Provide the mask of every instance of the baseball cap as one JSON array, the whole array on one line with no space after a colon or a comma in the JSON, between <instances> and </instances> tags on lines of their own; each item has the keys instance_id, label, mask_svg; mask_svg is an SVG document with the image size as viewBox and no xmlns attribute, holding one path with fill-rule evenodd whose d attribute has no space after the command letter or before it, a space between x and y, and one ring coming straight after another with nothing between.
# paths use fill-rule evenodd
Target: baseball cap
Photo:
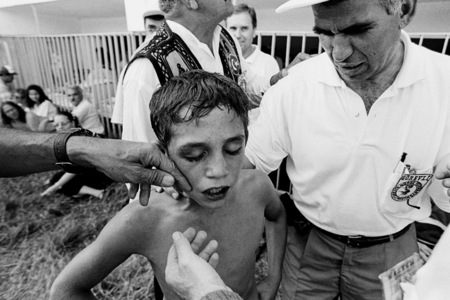
<instances>
[{"instance_id":1,"label":"baseball cap","mask_svg":"<svg viewBox=\"0 0 450 300\"><path fill-rule=\"evenodd\" d=\"M148 10L150 11L146 11L143 15L144 20L145 18L153 16L160 16L164 17L164 13L163 15L162 11L158 10Z\"/></svg>"},{"instance_id":2,"label":"baseball cap","mask_svg":"<svg viewBox=\"0 0 450 300\"><path fill-rule=\"evenodd\" d=\"M143 18L154 16L164 16L164 14L159 8L159 1L157 0L146 0L145 3L144 8L145 6L146 10L143 15Z\"/></svg>"},{"instance_id":3,"label":"baseball cap","mask_svg":"<svg viewBox=\"0 0 450 300\"><path fill-rule=\"evenodd\" d=\"M0 76L11 75L17 75L17 74L12 67L8 65L5 65L0 68Z\"/></svg>"},{"instance_id":4,"label":"baseball cap","mask_svg":"<svg viewBox=\"0 0 450 300\"><path fill-rule=\"evenodd\" d=\"M290 0L280 6L276 9L276 13L282 13L292 9L297 8L303 7L320 3L327 1L329 0Z\"/></svg>"}]
</instances>

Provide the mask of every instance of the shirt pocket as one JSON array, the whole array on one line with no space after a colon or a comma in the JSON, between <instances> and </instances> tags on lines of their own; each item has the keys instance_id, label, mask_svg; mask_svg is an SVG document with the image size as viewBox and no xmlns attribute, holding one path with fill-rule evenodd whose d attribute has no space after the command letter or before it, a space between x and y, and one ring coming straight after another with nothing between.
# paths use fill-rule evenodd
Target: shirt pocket
<instances>
[{"instance_id":1,"label":"shirt pocket","mask_svg":"<svg viewBox=\"0 0 450 300\"><path fill-rule=\"evenodd\" d=\"M426 188L433 176L432 174L433 168L431 167L415 171L415 173L410 173L404 163L400 162L399 163L396 169L390 176L386 184L381 197L380 209L383 214L392 215L399 218L406 217L412 212L421 208L422 197L426 190Z\"/></svg>"}]
</instances>

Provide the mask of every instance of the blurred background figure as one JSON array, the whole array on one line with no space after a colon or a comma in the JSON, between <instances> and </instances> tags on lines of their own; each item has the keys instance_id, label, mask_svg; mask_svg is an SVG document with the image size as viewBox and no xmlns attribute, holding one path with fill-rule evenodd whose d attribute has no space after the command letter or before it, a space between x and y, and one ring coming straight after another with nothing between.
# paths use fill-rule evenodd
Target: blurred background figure
<instances>
[{"instance_id":1,"label":"blurred background figure","mask_svg":"<svg viewBox=\"0 0 450 300\"><path fill-rule=\"evenodd\" d=\"M5 65L0 68L0 102L7 101L12 101L13 99L14 88L13 87L14 75L18 75L17 74L13 69L11 66Z\"/></svg>"},{"instance_id":2,"label":"blurred background figure","mask_svg":"<svg viewBox=\"0 0 450 300\"><path fill-rule=\"evenodd\" d=\"M68 99L73 107L72 113L78 120L80 126L93 132L103 135L105 132L104 127L100 120L100 117L97 112L93 104L83 97L83 90L79 86L75 85L67 89L67 95Z\"/></svg>"},{"instance_id":3,"label":"blurred background figure","mask_svg":"<svg viewBox=\"0 0 450 300\"><path fill-rule=\"evenodd\" d=\"M54 127L51 123L58 112L57 108L48 97L40 86L34 84L27 87L27 92L29 107L25 108L27 121L28 126L34 131L39 131L50 132L54 131Z\"/></svg>"},{"instance_id":4,"label":"blurred background figure","mask_svg":"<svg viewBox=\"0 0 450 300\"><path fill-rule=\"evenodd\" d=\"M144 14L143 13L144 25L147 36L146 41L151 39L159 28L164 24L165 18L163 12L159 9L159 5L158 0L151 0L147 1L147 8Z\"/></svg>"},{"instance_id":5,"label":"blurred background figure","mask_svg":"<svg viewBox=\"0 0 450 300\"><path fill-rule=\"evenodd\" d=\"M27 89L28 97L32 102L32 107L30 108L33 113L40 117L51 119L55 117L58 112L58 110L39 85L30 85Z\"/></svg>"},{"instance_id":6,"label":"blurred background figure","mask_svg":"<svg viewBox=\"0 0 450 300\"><path fill-rule=\"evenodd\" d=\"M30 102L30 101L27 96L27 90L22 88L19 88L15 90L13 96L14 101L23 108L32 106L32 104Z\"/></svg>"},{"instance_id":7,"label":"blurred background figure","mask_svg":"<svg viewBox=\"0 0 450 300\"><path fill-rule=\"evenodd\" d=\"M0 104L0 111L1 123L3 127L7 128L23 130L29 131L30 129L26 122L26 114L23 108L14 102L10 101L5 101Z\"/></svg>"},{"instance_id":8,"label":"blurred background figure","mask_svg":"<svg viewBox=\"0 0 450 300\"><path fill-rule=\"evenodd\" d=\"M257 21L257 16L254 8L250 7L246 4L240 4L235 7L233 15L228 18L226 22L228 30L236 37L241 47L243 56L255 73L267 76L273 75L279 72L280 70L279 66L275 58L270 55L263 52L257 46L252 44L255 37L256 37Z\"/></svg>"},{"instance_id":9,"label":"blurred background figure","mask_svg":"<svg viewBox=\"0 0 450 300\"><path fill-rule=\"evenodd\" d=\"M93 169L81 174L75 174L62 171L54 175L48 182L50 185L45 191L41 193L41 196L49 196L56 192L60 192L67 196L75 197L75 198L87 195L100 199L104 198L106 187L112 183L111 179L102 173ZM68 129L80 127L76 118L68 112L59 112L54 119L53 124L57 132L60 132ZM57 213L61 213L61 211L56 212L54 208L51 212Z\"/></svg>"}]
</instances>

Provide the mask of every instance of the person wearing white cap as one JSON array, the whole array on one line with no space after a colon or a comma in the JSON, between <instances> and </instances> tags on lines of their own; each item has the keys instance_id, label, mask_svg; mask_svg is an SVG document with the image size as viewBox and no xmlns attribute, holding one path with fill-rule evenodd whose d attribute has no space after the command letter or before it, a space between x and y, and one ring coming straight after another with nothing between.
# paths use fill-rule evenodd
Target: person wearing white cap
<instances>
[{"instance_id":1,"label":"person wearing white cap","mask_svg":"<svg viewBox=\"0 0 450 300\"><path fill-rule=\"evenodd\" d=\"M143 14L144 27L147 35L146 39L144 44L150 40L155 35L156 31L160 29L164 23L165 19L164 14L159 8L158 0L146 0L146 10Z\"/></svg>"},{"instance_id":2,"label":"person wearing white cap","mask_svg":"<svg viewBox=\"0 0 450 300\"><path fill-rule=\"evenodd\" d=\"M248 160L246 167L255 167L267 173L278 168L283 159L287 158L287 172L292 183L293 209L287 214L297 212L297 219L292 223L311 222L308 239L293 230L289 233L283 273L282 292L284 299L333 299L339 295L343 299L383 299L382 288L378 275L418 251L413 222L428 217L431 211L431 197L442 210L450 211L449 195L450 173L450 57L429 50L414 44L403 30L410 22L415 12L416 0L332 0L328 1L290 0L277 10L283 11L311 4L315 23L313 28L326 52L290 68L288 76L267 91L262 100L259 117L250 129L246 152Z\"/></svg>"},{"instance_id":3,"label":"person wearing white cap","mask_svg":"<svg viewBox=\"0 0 450 300\"><path fill-rule=\"evenodd\" d=\"M18 75L17 74L13 69L11 66L5 65L0 68L0 102L8 101L12 101L14 91L11 85L14 79L14 75Z\"/></svg>"}]
</instances>

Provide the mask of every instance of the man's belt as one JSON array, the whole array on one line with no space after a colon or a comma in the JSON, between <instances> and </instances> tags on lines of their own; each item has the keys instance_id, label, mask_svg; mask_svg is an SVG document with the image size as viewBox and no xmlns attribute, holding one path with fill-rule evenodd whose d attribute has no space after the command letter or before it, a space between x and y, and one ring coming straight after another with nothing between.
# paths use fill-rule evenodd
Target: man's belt
<instances>
[{"instance_id":1,"label":"man's belt","mask_svg":"<svg viewBox=\"0 0 450 300\"><path fill-rule=\"evenodd\" d=\"M358 235L352 236L345 236L332 233L324 230L316 226L315 227L320 231L332 238L341 242L345 244L349 247L356 248L365 248L392 241L401 236L409 230L411 226L411 224L401 230L393 234L389 235L374 237L370 237Z\"/></svg>"}]
</instances>

